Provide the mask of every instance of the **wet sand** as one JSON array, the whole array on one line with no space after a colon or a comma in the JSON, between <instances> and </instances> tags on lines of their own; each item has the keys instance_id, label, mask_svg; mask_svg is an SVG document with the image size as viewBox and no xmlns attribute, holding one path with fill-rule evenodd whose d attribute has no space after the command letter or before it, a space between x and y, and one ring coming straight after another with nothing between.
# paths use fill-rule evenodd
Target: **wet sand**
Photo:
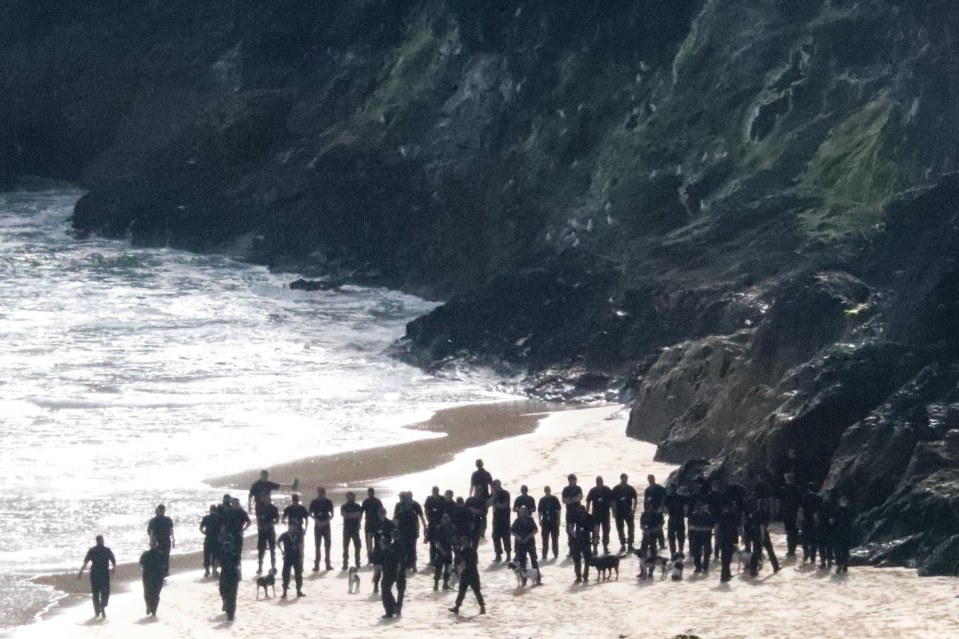
<instances>
[{"instance_id":1,"label":"wet sand","mask_svg":"<svg viewBox=\"0 0 959 639\"><path fill-rule=\"evenodd\" d=\"M538 422L548 413L569 409L565 406L534 400L510 401L468 405L439 410L428 420L410 425L404 428L445 435L440 437L394 445L302 459L270 467L271 479L285 483L299 477L306 504L311 499L316 486L326 486L331 499L338 505L343 501L343 494L349 489L357 489L360 501L364 497L367 485L373 485L381 498L394 497L394 491L381 483L385 479L428 470L451 461L457 453L492 442L533 432ZM87 572L80 581L74 572L38 576L34 582L52 586L67 595L51 612L76 603L89 596L89 581ZM246 507L248 486L259 477L259 469L251 469L235 474L206 480L211 486L211 502L217 502L221 492L232 492ZM119 563L113 578L113 590L119 593L139 581L139 566L135 562ZM202 552L172 554L170 568L173 575L202 566ZM280 494L273 496L281 511L288 500L287 495ZM248 549L255 537L254 533L246 536Z\"/></svg>"}]
</instances>

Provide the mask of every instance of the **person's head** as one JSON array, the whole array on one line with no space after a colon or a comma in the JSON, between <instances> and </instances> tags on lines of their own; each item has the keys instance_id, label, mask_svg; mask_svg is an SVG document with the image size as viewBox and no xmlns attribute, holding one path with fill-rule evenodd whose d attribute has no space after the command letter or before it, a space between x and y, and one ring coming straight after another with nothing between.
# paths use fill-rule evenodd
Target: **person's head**
<instances>
[{"instance_id":1,"label":"person's head","mask_svg":"<svg viewBox=\"0 0 959 639\"><path fill-rule=\"evenodd\" d=\"M597 476L595 480L596 486L601 487L604 485L604 481L602 476Z\"/></svg>"},{"instance_id":2,"label":"person's head","mask_svg":"<svg viewBox=\"0 0 959 639\"><path fill-rule=\"evenodd\" d=\"M387 517L387 511L385 507L380 507L377 512L378 518L382 521L386 519Z\"/></svg>"},{"instance_id":3,"label":"person's head","mask_svg":"<svg viewBox=\"0 0 959 639\"><path fill-rule=\"evenodd\" d=\"M444 493L444 497L449 501L453 501L454 493L452 490L446 490Z\"/></svg>"},{"instance_id":4,"label":"person's head","mask_svg":"<svg viewBox=\"0 0 959 639\"><path fill-rule=\"evenodd\" d=\"M346 498L348 503L352 503L355 502L355 493L351 492L347 492L346 494Z\"/></svg>"},{"instance_id":5,"label":"person's head","mask_svg":"<svg viewBox=\"0 0 959 639\"><path fill-rule=\"evenodd\" d=\"M787 472L783 475L785 483L789 485L793 485L795 482L795 474L791 472Z\"/></svg>"},{"instance_id":6,"label":"person's head","mask_svg":"<svg viewBox=\"0 0 959 639\"><path fill-rule=\"evenodd\" d=\"M498 491L502 489L502 485L500 479L499 481L498 479L493 481L492 485L494 490Z\"/></svg>"},{"instance_id":7,"label":"person's head","mask_svg":"<svg viewBox=\"0 0 959 639\"><path fill-rule=\"evenodd\" d=\"M484 467L484 463L482 459L478 459L475 461L475 465L477 469L481 469Z\"/></svg>"},{"instance_id":8,"label":"person's head","mask_svg":"<svg viewBox=\"0 0 959 639\"><path fill-rule=\"evenodd\" d=\"M224 494L222 500L222 505L227 506L231 505L232 501L232 496L229 494Z\"/></svg>"},{"instance_id":9,"label":"person's head","mask_svg":"<svg viewBox=\"0 0 959 639\"><path fill-rule=\"evenodd\" d=\"M525 485L521 485L520 490L521 494L524 495L528 494L528 487Z\"/></svg>"},{"instance_id":10,"label":"person's head","mask_svg":"<svg viewBox=\"0 0 959 639\"><path fill-rule=\"evenodd\" d=\"M656 480L654 475L653 474L649 474L648 476L647 474L647 480L649 485L652 486L656 484Z\"/></svg>"},{"instance_id":11,"label":"person's head","mask_svg":"<svg viewBox=\"0 0 959 639\"><path fill-rule=\"evenodd\" d=\"M212 514L216 513L217 509L217 505L216 504L212 504L209 508L209 512Z\"/></svg>"},{"instance_id":12,"label":"person's head","mask_svg":"<svg viewBox=\"0 0 959 639\"><path fill-rule=\"evenodd\" d=\"M260 471L260 480L264 481L268 479L269 475L268 471L264 469Z\"/></svg>"},{"instance_id":13,"label":"person's head","mask_svg":"<svg viewBox=\"0 0 959 639\"><path fill-rule=\"evenodd\" d=\"M241 507L240 499L236 497L231 497L230 503L232 508L236 509L240 509Z\"/></svg>"},{"instance_id":14,"label":"person's head","mask_svg":"<svg viewBox=\"0 0 959 639\"><path fill-rule=\"evenodd\" d=\"M440 494L440 490L438 486L433 486L431 490L432 497L433 496L439 496Z\"/></svg>"},{"instance_id":15,"label":"person's head","mask_svg":"<svg viewBox=\"0 0 959 639\"><path fill-rule=\"evenodd\" d=\"M625 486L628 482L628 475L625 473L621 473L620 478L620 483Z\"/></svg>"},{"instance_id":16,"label":"person's head","mask_svg":"<svg viewBox=\"0 0 959 639\"><path fill-rule=\"evenodd\" d=\"M524 517L528 515L529 513L528 508L525 506L520 506L520 507L517 512L519 516Z\"/></svg>"},{"instance_id":17,"label":"person's head","mask_svg":"<svg viewBox=\"0 0 959 639\"><path fill-rule=\"evenodd\" d=\"M551 490L550 486L546 485L548 486L544 486L544 494L548 496L549 495L551 494Z\"/></svg>"},{"instance_id":18,"label":"person's head","mask_svg":"<svg viewBox=\"0 0 959 639\"><path fill-rule=\"evenodd\" d=\"M298 504L300 501L300 496L298 493L294 493L291 495L291 499L294 504Z\"/></svg>"},{"instance_id":19,"label":"person's head","mask_svg":"<svg viewBox=\"0 0 959 639\"><path fill-rule=\"evenodd\" d=\"M165 505L161 504L160 504L156 506L155 513L158 516L163 516L165 513Z\"/></svg>"},{"instance_id":20,"label":"person's head","mask_svg":"<svg viewBox=\"0 0 959 639\"><path fill-rule=\"evenodd\" d=\"M375 489L372 487L368 487L367 492L368 497L374 497L375 493Z\"/></svg>"},{"instance_id":21,"label":"person's head","mask_svg":"<svg viewBox=\"0 0 959 639\"><path fill-rule=\"evenodd\" d=\"M456 504L459 506L464 506L465 504L464 498L462 497L457 497L456 500Z\"/></svg>"},{"instance_id":22,"label":"person's head","mask_svg":"<svg viewBox=\"0 0 959 639\"><path fill-rule=\"evenodd\" d=\"M100 535L96 535L95 540L97 546L103 546L105 542L104 543L104 538L102 534L98 534Z\"/></svg>"},{"instance_id":23,"label":"person's head","mask_svg":"<svg viewBox=\"0 0 959 639\"><path fill-rule=\"evenodd\" d=\"M571 486L575 486L577 482L577 478L575 474L569 474L567 478L568 480L568 484Z\"/></svg>"},{"instance_id":24,"label":"person's head","mask_svg":"<svg viewBox=\"0 0 959 639\"><path fill-rule=\"evenodd\" d=\"M320 498L324 498L326 494L326 492L325 487L317 487L317 496Z\"/></svg>"}]
</instances>

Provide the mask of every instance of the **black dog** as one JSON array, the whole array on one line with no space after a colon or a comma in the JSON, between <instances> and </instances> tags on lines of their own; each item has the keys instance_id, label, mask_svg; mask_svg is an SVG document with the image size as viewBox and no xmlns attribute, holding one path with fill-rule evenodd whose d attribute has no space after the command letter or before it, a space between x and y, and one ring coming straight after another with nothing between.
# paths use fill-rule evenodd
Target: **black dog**
<instances>
[{"instance_id":1,"label":"black dog","mask_svg":"<svg viewBox=\"0 0 959 639\"><path fill-rule=\"evenodd\" d=\"M271 569L266 575L260 576L256 578L257 588L257 594L256 599L259 600L259 592L262 587L264 594L264 598L269 599L268 588L272 589L273 596L275 599L275 569Z\"/></svg>"},{"instance_id":2,"label":"black dog","mask_svg":"<svg viewBox=\"0 0 959 639\"><path fill-rule=\"evenodd\" d=\"M619 576L619 569L620 557L615 555L606 555L591 557L589 561L590 565L596 568L597 572L597 581L601 580L609 580L614 572L617 580Z\"/></svg>"}]
</instances>

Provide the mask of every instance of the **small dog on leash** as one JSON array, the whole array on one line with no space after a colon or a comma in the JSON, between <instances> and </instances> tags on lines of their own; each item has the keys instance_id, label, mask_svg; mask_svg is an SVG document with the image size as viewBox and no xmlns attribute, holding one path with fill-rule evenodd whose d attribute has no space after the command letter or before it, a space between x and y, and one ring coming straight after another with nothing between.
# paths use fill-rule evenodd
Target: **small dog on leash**
<instances>
[{"instance_id":1,"label":"small dog on leash","mask_svg":"<svg viewBox=\"0 0 959 639\"><path fill-rule=\"evenodd\" d=\"M358 573L358 569L356 566L349 568L348 575L348 594L359 594L361 580Z\"/></svg>"},{"instance_id":2,"label":"small dog on leash","mask_svg":"<svg viewBox=\"0 0 959 639\"><path fill-rule=\"evenodd\" d=\"M683 577L685 554L678 552L673 555L671 562L671 580L676 581L681 581Z\"/></svg>"},{"instance_id":3,"label":"small dog on leash","mask_svg":"<svg viewBox=\"0 0 959 639\"><path fill-rule=\"evenodd\" d=\"M528 581L532 580L534 585L541 585L541 574L539 570L534 568L524 568L514 562L509 562L507 565L509 569L513 571L517 582L517 588L526 586Z\"/></svg>"},{"instance_id":4,"label":"small dog on leash","mask_svg":"<svg viewBox=\"0 0 959 639\"><path fill-rule=\"evenodd\" d=\"M743 549L734 551L733 559L738 564L737 574L742 572L744 570L749 573L753 556L752 552ZM761 570L764 562L761 554L757 566L757 570Z\"/></svg>"},{"instance_id":5,"label":"small dog on leash","mask_svg":"<svg viewBox=\"0 0 959 639\"><path fill-rule=\"evenodd\" d=\"M620 558L616 555L606 555L604 556L594 556L589 559L589 564L597 570L597 581L604 580L602 581L610 580L614 571L616 580L619 578L619 568Z\"/></svg>"},{"instance_id":6,"label":"small dog on leash","mask_svg":"<svg viewBox=\"0 0 959 639\"><path fill-rule=\"evenodd\" d=\"M276 569L270 569L266 574L256 578L257 590L257 594L256 598L258 601L260 597L259 594L261 588L262 588L265 600L270 598L268 591L268 588L272 589L272 594L275 599L275 579Z\"/></svg>"},{"instance_id":7,"label":"small dog on leash","mask_svg":"<svg viewBox=\"0 0 959 639\"><path fill-rule=\"evenodd\" d=\"M639 550L635 551L640 561L640 572L637 577L642 580L653 579L657 570L661 571L661 580L665 579L667 568L669 561L667 557L655 554L650 547L646 552Z\"/></svg>"}]
</instances>

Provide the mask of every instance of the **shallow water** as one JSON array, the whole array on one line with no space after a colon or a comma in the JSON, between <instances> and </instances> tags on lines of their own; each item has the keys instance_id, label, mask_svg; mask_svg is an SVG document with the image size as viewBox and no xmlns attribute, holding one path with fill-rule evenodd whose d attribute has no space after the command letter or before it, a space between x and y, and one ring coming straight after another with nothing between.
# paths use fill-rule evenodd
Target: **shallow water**
<instances>
[{"instance_id":1,"label":"shallow water","mask_svg":"<svg viewBox=\"0 0 959 639\"><path fill-rule=\"evenodd\" d=\"M353 287L331 292L293 292L284 285L293 278L218 256L201 256L168 249L139 249L122 242L94 239L76 242L66 234L76 192L0 193L0 449L7 486L0 496L0 574L15 577L0 580L0 629L24 623L55 598L53 590L24 582L27 575L78 567L95 534L102 532L120 561L134 560L145 545L145 525L157 503L165 501L180 533L179 551L195 550L200 539L193 533L204 510L221 493L202 482L204 478L311 455L388 444L425 436L399 428L444 406L500 398L491 379L440 380L388 358L382 351L403 333L405 322L432 309L430 302L391 291Z\"/></svg>"}]
</instances>

